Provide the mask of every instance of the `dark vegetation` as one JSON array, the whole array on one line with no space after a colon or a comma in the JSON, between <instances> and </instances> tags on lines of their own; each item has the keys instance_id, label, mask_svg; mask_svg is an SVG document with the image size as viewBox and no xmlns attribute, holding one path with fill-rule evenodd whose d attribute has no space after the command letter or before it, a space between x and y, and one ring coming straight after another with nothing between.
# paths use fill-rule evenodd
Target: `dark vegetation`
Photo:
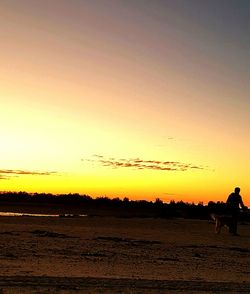
<instances>
[{"instance_id":1,"label":"dark vegetation","mask_svg":"<svg viewBox=\"0 0 250 294\"><path fill-rule=\"evenodd\" d=\"M169 203L164 203L157 197L155 201L137 200L129 200L127 197L122 200L118 198L111 199L107 197L101 197L93 198L87 195L71 194L65 194L55 195L48 193L32 193L32 194L25 192L0 192L0 211L6 211L28 213L73 214L86 214L90 216L98 215L101 216L113 216L126 218L133 217L148 217L169 218L176 217L196 219L210 219L210 213L227 214L227 208L224 202L214 202L210 201L207 205L200 203L198 204L172 201ZM249 221L249 215L247 212L240 215L243 221Z\"/></svg>"}]
</instances>

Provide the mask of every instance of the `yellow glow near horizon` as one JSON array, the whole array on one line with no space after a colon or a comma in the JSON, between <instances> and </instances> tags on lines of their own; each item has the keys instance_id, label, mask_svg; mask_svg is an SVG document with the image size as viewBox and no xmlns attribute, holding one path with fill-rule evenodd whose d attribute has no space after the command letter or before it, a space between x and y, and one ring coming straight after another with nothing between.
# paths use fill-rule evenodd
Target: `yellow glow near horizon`
<instances>
[{"instance_id":1,"label":"yellow glow near horizon","mask_svg":"<svg viewBox=\"0 0 250 294\"><path fill-rule=\"evenodd\" d=\"M215 32L212 25L203 27L196 24L203 20L190 18L189 11L174 5L155 3L140 9L140 4L121 4L111 1L84 3L46 0L36 5L28 0L19 1L14 0L10 3L4 0L0 5L0 31L3 37L0 54L1 61L0 76L0 129L1 143L0 190L88 194L92 196L127 197L134 199L153 199L193 201L224 201L236 185L241 187L245 202L249 206L250 185L248 179L250 168L249 150L250 142L248 88L247 84L246 55L244 48L228 48L223 40L225 25ZM168 161L197 166L202 168L172 171L150 168L127 167L106 165L93 158L95 154L108 158L131 160L139 158L143 161ZM57 172L50 175L4 173L4 170L35 172ZM236 44L240 34L231 35L232 44ZM211 19L202 11L208 23Z\"/></svg>"}]
</instances>

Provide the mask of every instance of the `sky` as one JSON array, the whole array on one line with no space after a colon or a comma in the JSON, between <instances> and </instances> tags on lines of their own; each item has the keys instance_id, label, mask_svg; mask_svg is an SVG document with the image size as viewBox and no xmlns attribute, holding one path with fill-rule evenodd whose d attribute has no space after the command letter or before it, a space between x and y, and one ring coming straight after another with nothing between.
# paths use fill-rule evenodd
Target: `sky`
<instances>
[{"instance_id":1,"label":"sky","mask_svg":"<svg viewBox=\"0 0 250 294\"><path fill-rule=\"evenodd\" d=\"M101 196L152 200L159 198L167 202L171 200L190 202L226 201L228 195L239 185L245 204L250 205L250 126L249 122L250 108L249 86L250 68L249 32L250 24L250 2L246 0L90 0L0 0L0 121L1 151L0 170L0 191L15 191L86 194L94 197Z\"/></svg>"}]
</instances>

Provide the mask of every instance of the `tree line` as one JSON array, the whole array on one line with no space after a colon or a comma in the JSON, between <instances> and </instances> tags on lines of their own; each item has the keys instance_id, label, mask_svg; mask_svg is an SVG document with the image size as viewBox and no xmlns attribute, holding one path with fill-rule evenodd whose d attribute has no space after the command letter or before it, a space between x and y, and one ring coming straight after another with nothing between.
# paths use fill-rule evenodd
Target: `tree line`
<instances>
[{"instance_id":1,"label":"tree line","mask_svg":"<svg viewBox=\"0 0 250 294\"><path fill-rule=\"evenodd\" d=\"M32 205L53 205L57 207L61 205L69 207L69 208L76 207L84 212L89 210L104 211L110 211L110 214L115 214L124 217L152 217L167 218L176 217L196 219L210 219L210 213L227 214L227 207L225 203L219 201L217 202L210 201L207 205L201 202L197 204L180 201L176 202L173 200L168 203L164 203L160 198L156 198L154 201L140 200L131 200L126 197L122 199L118 198L109 198L105 196L94 198L87 195L81 195L77 193L62 194L56 195L49 193L38 193L16 192L0 192L0 205L8 204L23 205L27 204ZM249 220L249 214L242 215L243 220Z\"/></svg>"}]
</instances>

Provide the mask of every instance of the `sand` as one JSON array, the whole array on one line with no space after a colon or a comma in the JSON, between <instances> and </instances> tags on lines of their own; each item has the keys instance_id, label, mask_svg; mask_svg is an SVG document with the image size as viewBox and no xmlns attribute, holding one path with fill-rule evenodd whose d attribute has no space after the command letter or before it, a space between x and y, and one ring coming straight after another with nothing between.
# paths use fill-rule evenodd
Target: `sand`
<instances>
[{"instance_id":1,"label":"sand","mask_svg":"<svg viewBox=\"0 0 250 294\"><path fill-rule=\"evenodd\" d=\"M239 226L239 237L229 235L225 228L219 236L214 233L214 225L212 221L189 220L179 219L141 219L135 218L127 219L107 217L56 218L44 217L0 217L0 293L218 293L250 293L250 225L246 223Z\"/></svg>"}]
</instances>

